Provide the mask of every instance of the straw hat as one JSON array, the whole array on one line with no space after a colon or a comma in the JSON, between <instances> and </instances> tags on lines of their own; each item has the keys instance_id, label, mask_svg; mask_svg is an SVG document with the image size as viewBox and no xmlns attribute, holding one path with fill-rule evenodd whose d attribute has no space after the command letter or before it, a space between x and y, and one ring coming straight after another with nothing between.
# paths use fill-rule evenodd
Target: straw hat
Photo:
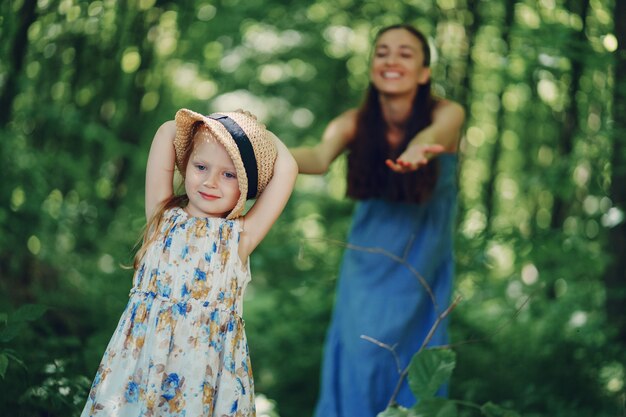
<instances>
[{"instance_id":1,"label":"straw hat","mask_svg":"<svg viewBox=\"0 0 626 417\"><path fill-rule=\"evenodd\" d=\"M276 147L272 138L263 125L253 117L241 112L226 112L216 113L206 116L187 109L180 109L175 115L176 131L174 145L176 156L176 166L184 178L185 174L185 164L184 157L188 147L192 145L193 136L197 130L195 126L200 123L205 125L213 136L222 144L231 158L235 167L240 191L240 196L236 205L226 218L232 219L240 216L244 208L246 200L256 198L265 188L272 177L277 153Z\"/></svg>"}]
</instances>

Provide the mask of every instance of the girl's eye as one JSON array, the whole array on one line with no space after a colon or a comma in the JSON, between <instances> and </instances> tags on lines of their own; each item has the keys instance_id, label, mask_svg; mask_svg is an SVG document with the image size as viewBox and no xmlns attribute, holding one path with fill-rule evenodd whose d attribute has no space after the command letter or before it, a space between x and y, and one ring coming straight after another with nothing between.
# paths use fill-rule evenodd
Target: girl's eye
<instances>
[{"instance_id":1,"label":"girl's eye","mask_svg":"<svg viewBox=\"0 0 626 417\"><path fill-rule=\"evenodd\" d=\"M200 171L204 171L206 170L206 166L198 164L197 166L196 164L196 169Z\"/></svg>"},{"instance_id":2,"label":"girl's eye","mask_svg":"<svg viewBox=\"0 0 626 417\"><path fill-rule=\"evenodd\" d=\"M231 179L235 179L237 178L235 173L231 172L225 172L224 175L226 178Z\"/></svg>"}]
</instances>

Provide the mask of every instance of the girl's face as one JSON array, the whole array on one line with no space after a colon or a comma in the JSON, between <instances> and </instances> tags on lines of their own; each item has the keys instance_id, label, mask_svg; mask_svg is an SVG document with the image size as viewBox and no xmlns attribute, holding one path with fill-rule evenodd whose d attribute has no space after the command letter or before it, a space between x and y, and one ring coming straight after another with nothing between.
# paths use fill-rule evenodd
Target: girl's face
<instances>
[{"instance_id":1,"label":"girl's face","mask_svg":"<svg viewBox=\"0 0 626 417\"><path fill-rule=\"evenodd\" d=\"M407 30L399 28L389 30L380 35L376 43L370 70L370 77L373 84L381 94L398 95L403 95L407 94L413 96L418 89L418 85L428 82L431 68L424 66L424 55L422 42Z\"/></svg>"},{"instance_id":2,"label":"girl's face","mask_svg":"<svg viewBox=\"0 0 626 417\"><path fill-rule=\"evenodd\" d=\"M186 208L188 213L195 217L225 217L235 207L240 195L239 185L234 164L223 145L216 140L206 131L200 130L194 139L194 147L187 165L185 179L185 188L189 201Z\"/></svg>"}]
</instances>

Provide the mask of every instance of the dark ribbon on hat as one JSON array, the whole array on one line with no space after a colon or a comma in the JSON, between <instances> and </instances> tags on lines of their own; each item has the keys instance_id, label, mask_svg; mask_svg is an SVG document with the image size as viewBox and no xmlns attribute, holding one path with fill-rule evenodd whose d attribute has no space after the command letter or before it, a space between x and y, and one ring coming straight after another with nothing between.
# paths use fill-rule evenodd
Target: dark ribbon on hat
<instances>
[{"instance_id":1,"label":"dark ribbon on hat","mask_svg":"<svg viewBox=\"0 0 626 417\"><path fill-rule=\"evenodd\" d=\"M243 162L248 182L248 186L247 199L251 199L256 197L258 188L258 172L256 159L251 141L241 127L231 118L225 115L215 113L208 116L208 117L221 123L232 137L237 146Z\"/></svg>"}]
</instances>

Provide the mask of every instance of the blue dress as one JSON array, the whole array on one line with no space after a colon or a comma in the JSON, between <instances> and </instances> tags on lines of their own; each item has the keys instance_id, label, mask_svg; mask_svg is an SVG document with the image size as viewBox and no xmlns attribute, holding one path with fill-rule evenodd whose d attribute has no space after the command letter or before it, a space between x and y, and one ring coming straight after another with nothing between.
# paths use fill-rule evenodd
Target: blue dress
<instances>
[{"instance_id":1,"label":"blue dress","mask_svg":"<svg viewBox=\"0 0 626 417\"><path fill-rule=\"evenodd\" d=\"M438 157L440 161L438 179L431 199L422 204L400 203L374 199L359 201L356 206L350 233L340 272L334 310L325 345L320 392L315 417L373 417L386 408L399 379L398 365L390 351L360 337L365 335L391 346L395 345L401 367L405 368L422 343L439 314L449 306L454 271L453 238L457 200L456 174L457 170L457 154L443 154ZM397 399L398 404L409 407L416 402L405 380ZM447 344L447 322L443 321L428 346ZM416 277L416 272L426 280L432 291L432 297ZM365 251L358 248L371 248L375 251ZM405 259L410 268L398 260ZM388 254L399 258L394 260Z\"/></svg>"}]
</instances>

